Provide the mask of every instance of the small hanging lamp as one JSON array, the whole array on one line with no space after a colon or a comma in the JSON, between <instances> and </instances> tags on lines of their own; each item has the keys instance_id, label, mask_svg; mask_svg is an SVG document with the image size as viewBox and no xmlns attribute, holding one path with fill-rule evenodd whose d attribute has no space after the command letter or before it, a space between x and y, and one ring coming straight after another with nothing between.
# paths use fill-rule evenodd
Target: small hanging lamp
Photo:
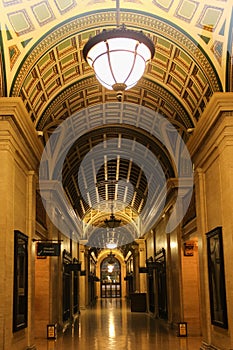
<instances>
[{"instance_id":1,"label":"small hanging lamp","mask_svg":"<svg viewBox=\"0 0 233 350\"><path fill-rule=\"evenodd\" d=\"M119 227L121 223L121 220L120 219L116 219L114 214L113 211L113 206L112 208L112 212L109 219L105 219L104 222L106 227L110 229L113 229Z\"/></svg>"}]
</instances>

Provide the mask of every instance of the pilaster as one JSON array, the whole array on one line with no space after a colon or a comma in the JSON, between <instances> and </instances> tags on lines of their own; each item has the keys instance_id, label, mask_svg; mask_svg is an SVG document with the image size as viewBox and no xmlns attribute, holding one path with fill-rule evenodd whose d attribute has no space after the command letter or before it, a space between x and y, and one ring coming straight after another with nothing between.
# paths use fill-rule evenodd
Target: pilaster
<instances>
[{"instance_id":1,"label":"pilaster","mask_svg":"<svg viewBox=\"0 0 233 350\"><path fill-rule=\"evenodd\" d=\"M146 254L145 239L136 239L135 241L138 245L138 251L139 255L138 259L139 263L139 267L145 267L146 259ZM147 275L144 273L139 273L139 292L142 293L146 292L147 288Z\"/></svg>"},{"instance_id":2,"label":"pilaster","mask_svg":"<svg viewBox=\"0 0 233 350\"><path fill-rule=\"evenodd\" d=\"M34 339L33 330L34 286L34 255L31 240L35 231L35 183L36 173L43 147L37 137L37 133L24 105L20 98L0 98L0 158L1 162L0 181L0 245L3 249L0 259L0 277L2 281L0 291L1 302L0 309L0 340L1 348L14 350L33 346ZM18 230L28 236L28 324L26 328L17 332L13 333L12 327L13 311L13 288L14 266L14 230Z\"/></svg>"},{"instance_id":3,"label":"pilaster","mask_svg":"<svg viewBox=\"0 0 233 350\"><path fill-rule=\"evenodd\" d=\"M87 241L83 241L83 240L79 242L79 260L81 263L81 267L82 271L86 271L86 276L80 276L79 282L80 281L79 287L80 291L79 290L80 296L80 310L85 309L87 305L86 297L87 291L87 283L88 273L87 268L88 270L86 255L86 248L85 243L87 243Z\"/></svg>"},{"instance_id":4,"label":"pilaster","mask_svg":"<svg viewBox=\"0 0 233 350\"><path fill-rule=\"evenodd\" d=\"M212 97L188 143L188 146L195 168L196 206L197 212L197 228L200 239L199 249L200 257L200 269L202 317L203 342L202 349L233 349L233 283L232 260L233 226L232 208L233 206L233 105L233 93L216 93ZM224 329L211 324L208 273L207 248L206 233L218 226L221 226L223 235L223 248L226 292L228 320L228 329Z\"/></svg>"}]
</instances>

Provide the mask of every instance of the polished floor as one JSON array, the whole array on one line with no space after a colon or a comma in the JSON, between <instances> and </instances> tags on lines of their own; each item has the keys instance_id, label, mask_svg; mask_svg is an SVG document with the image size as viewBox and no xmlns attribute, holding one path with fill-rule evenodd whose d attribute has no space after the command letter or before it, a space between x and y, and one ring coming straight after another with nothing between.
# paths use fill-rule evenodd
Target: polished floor
<instances>
[{"instance_id":1,"label":"polished floor","mask_svg":"<svg viewBox=\"0 0 233 350\"><path fill-rule=\"evenodd\" d=\"M131 312L131 311L125 300L115 299L102 299L97 302L96 306L86 310L81 311L79 322L73 330L67 330L65 334L56 340L38 340L36 344L37 350L89 350L139 350L199 350L201 343L201 338L197 337L177 337L176 332L169 330L163 321L156 320L144 313Z\"/></svg>"}]
</instances>

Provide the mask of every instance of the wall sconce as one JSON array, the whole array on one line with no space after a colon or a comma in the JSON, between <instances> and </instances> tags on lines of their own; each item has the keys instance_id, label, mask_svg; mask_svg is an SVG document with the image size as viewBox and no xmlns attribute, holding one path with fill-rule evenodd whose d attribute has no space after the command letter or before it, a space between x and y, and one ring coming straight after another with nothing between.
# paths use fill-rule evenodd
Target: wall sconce
<instances>
[{"instance_id":1,"label":"wall sconce","mask_svg":"<svg viewBox=\"0 0 233 350\"><path fill-rule=\"evenodd\" d=\"M189 242L185 242L184 245L184 256L193 256L194 254L194 247L195 245L193 241L187 241Z\"/></svg>"}]
</instances>

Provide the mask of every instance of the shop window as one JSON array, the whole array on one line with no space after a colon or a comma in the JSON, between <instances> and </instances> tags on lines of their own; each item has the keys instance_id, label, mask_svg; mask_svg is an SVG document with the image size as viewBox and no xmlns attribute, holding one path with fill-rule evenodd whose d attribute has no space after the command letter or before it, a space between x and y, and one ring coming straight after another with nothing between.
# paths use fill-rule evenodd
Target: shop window
<instances>
[{"instance_id":1,"label":"shop window","mask_svg":"<svg viewBox=\"0 0 233 350\"><path fill-rule=\"evenodd\" d=\"M78 313L79 309L78 300L78 272L76 271L74 271L73 278L73 314L74 314Z\"/></svg>"},{"instance_id":2,"label":"shop window","mask_svg":"<svg viewBox=\"0 0 233 350\"><path fill-rule=\"evenodd\" d=\"M13 332L19 331L19 330L27 327L28 298L28 237L19 231L15 231L14 234L14 279L13 302Z\"/></svg>"},{"instance_id":3,"label":"shop window","mask_svg":"<svg viewBox=\"0 0 233 350\"><path fill-rule=\"evenodd\" d=\"M71 254L65 250L63 252L63 322L70 320L71 314L71 272L67 267L72 261Z\"/></svg>"}]
</instances>

